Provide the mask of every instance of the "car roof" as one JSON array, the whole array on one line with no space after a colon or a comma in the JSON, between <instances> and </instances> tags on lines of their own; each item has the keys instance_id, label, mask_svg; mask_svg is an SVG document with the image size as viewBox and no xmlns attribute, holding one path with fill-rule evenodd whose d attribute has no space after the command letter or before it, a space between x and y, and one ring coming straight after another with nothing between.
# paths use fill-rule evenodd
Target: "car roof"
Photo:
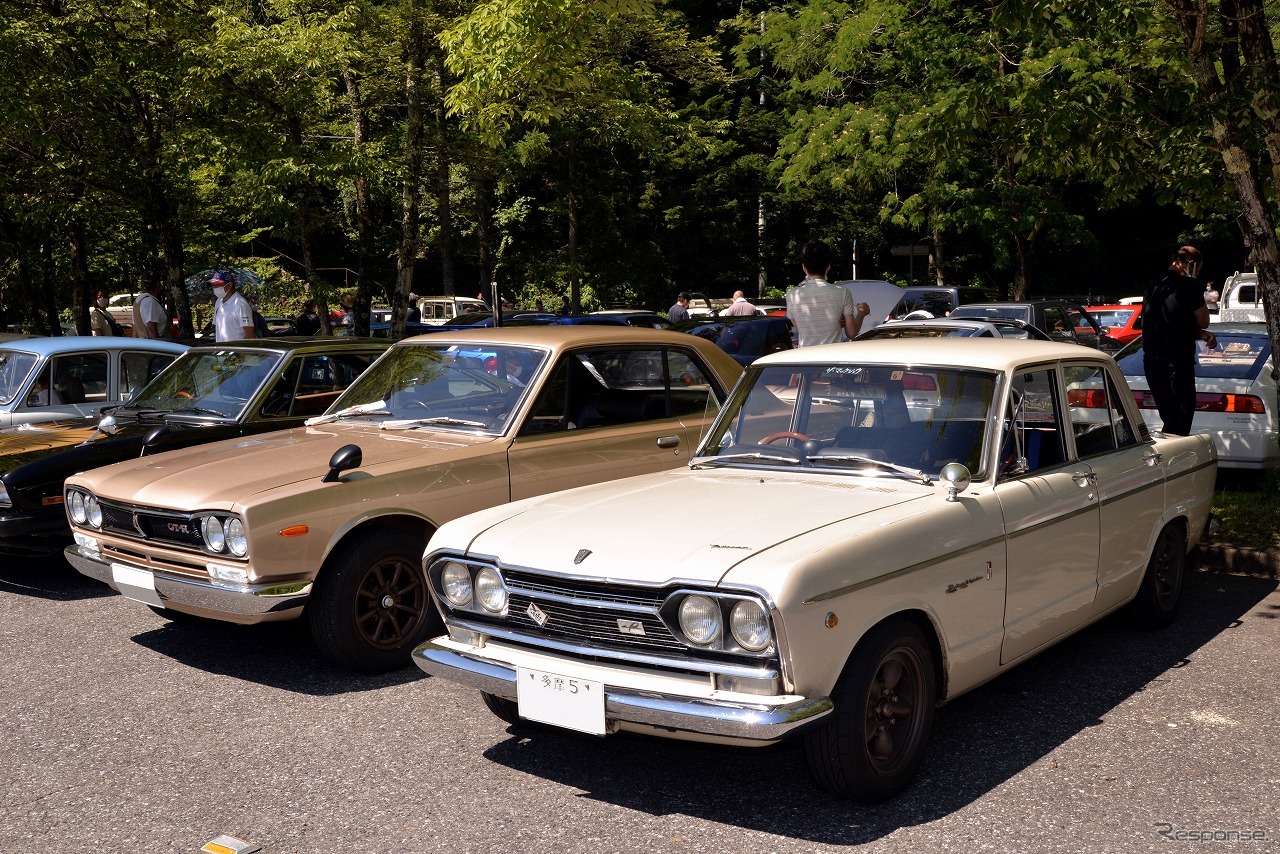
<instances>
[{"instance_id":1,"label":"car roof","mask_svg":"<svg viewBox=\"0 0 1280 854\"><path fill-rule=\"evenodd\" d=\"M1229 322L1215 322L1210 325L1209 331L1216 333L1223 333L1241 335L1249 335L1268 336L1268 330L1265 323L1255 322Z\"/></svg>"},{"instance_id":2,"label":"car roof","mask_svg":"<svg viewBox=\"0 0 1280 854\"><path fill-rule=\"evenodd\" d=\"M787 364L832 363L885 363L909 365L931 365L967 367L1005 372L1030 363L1063 360L1099 362L1111 362L1111 357L1096 350L1071 343L1049 342L1031 339L983 338L974 337L868 339L789 350L763 357L755 362L756 366Z\"/></svg>"},{"instance_id":3,"label":"car roof","mask_svg":"<svg viewBox=\"0 0 1280 854\"><path fill-rule=\"evenodd\" d=\"M291 352L303 350L320 350L384 348L390 345L388 339L318 336L275 336L266 338L246 339L234 341L200 343L195 345L190 349L199 351L236 349L278 352Z\"/></svg>"},{"instance_id":4,"label":"car roof","mask_svg":"<svg viewBox=\"0 0 1280 854\"><path fill-rule=\"evenodd\" d=\"M181 353L187 349L187 345L161 339L146 339L118 336L62 336L60 337L40 337L0 342L0 349L30 352L42 356L56 355L62 353L89 350L147 350L159 352Z\"/></svg>"},{"instance_id":5,"label":"car roof","mask_svg":"<svg viewBox=\"0 0 1280 854\"><path fill-rule=\"evenodd\" d=\"M1018 307L1052 305L1068 305L1072 306L1079 305L1077 301L1060 298L1048 298L1044 299L1012 300L965 303L960 308L969 309L987 307Z\"/></svg>"}]
</instances>

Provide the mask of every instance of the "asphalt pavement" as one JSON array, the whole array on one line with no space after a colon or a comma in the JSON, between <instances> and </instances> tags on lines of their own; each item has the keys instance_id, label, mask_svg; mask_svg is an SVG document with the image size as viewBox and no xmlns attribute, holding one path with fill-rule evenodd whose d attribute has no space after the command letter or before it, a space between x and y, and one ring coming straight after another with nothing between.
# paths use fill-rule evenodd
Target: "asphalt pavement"
<instances>
[{"instance_id":1,"label":"asphalt pavement","mask_svg":"<svg viewBox=\"0 0 1280 854\"><path fill-rule=\"evenodd\" d=\"M1183 613L1171 629L1148 634L1113 616L940 710L928 756L912 789L894 801L868 809L827 796L809 780L798 743L760 750L703 746L632 736L599 739L530 726L511 728L487 712L474 692L423 675L413 667L383 677L354 677L319 660L303 625L172 624L56 562L0 558L0 762L0 852L193 852L222 833L248 840L265 852L578 851L766 852L771 851L1159 852L1280 850L1280 686L1275 664L1280 642L1280 597L1275 579L1197 571L1190 579Z\"/></svg>"}]
</instances>

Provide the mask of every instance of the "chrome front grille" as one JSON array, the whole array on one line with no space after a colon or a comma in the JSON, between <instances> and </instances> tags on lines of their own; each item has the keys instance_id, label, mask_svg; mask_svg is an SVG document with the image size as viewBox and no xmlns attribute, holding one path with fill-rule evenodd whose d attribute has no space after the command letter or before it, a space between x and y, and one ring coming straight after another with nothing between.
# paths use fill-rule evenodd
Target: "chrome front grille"
<instances>
[{"instance_id":1,"label":"chrome front grille","mask_svg":"<svg viewBox=\"0 0 1280 854\"><path fill-rule=\"evenodd\" d=\"M103 516L103 531L134 540L161 543L166 545L198 551L203 551L203 538L200 532L199 519L191 514L111 503L100 500Z\"/></svg>"},{"instance_id":2,"label":"chrome front grille","mask_svg":"<svg viewBox=\"0 0 1280 854\"><path fill-rule=\"evenodd\" d=\"M669 591L641 587L546 577L507 569L504 578L510 594L507 623L523 632L590 646L606 646L658 652L687 652L688 648L674 636L658 616L658 611ZM529 613L531 603L547 617L541 625Z\"/></svg>"}]
</instances>

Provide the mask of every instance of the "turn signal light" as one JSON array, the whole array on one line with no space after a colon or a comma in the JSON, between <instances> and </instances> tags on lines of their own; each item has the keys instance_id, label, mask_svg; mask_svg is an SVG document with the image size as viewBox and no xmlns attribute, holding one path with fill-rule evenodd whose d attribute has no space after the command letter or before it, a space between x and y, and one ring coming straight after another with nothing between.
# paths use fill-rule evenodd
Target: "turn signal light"
<instances>
[{"instance_id":1,"label":"turn signal light","mask_svg":"<svg viewBox=\"0 0 1280 854\"><path fill-rule=\"evenodd\" d=\"M287 538L303 536L309 533L309 527L304 524L287 527L279 532L279 536Z\"/></svg>"}]
</instances>

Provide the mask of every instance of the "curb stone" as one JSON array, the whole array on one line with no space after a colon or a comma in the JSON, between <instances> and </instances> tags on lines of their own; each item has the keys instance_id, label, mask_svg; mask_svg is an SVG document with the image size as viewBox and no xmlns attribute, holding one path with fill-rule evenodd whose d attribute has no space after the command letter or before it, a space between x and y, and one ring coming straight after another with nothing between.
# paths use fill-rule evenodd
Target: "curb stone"
<instances>
[{"instance_id":1,"label":"curb stone","mask_svg":"<svg viewBox=\"0 0 1280 854\"><path fill-rule=\"evenodd\" d=\"M1269 549L1246 548L1224 545L1200 543L1191 551L1190 558L1194 566L1202 570L1280 579L1280 549L1275 548Z\"/></svg>"}]
</instances>

